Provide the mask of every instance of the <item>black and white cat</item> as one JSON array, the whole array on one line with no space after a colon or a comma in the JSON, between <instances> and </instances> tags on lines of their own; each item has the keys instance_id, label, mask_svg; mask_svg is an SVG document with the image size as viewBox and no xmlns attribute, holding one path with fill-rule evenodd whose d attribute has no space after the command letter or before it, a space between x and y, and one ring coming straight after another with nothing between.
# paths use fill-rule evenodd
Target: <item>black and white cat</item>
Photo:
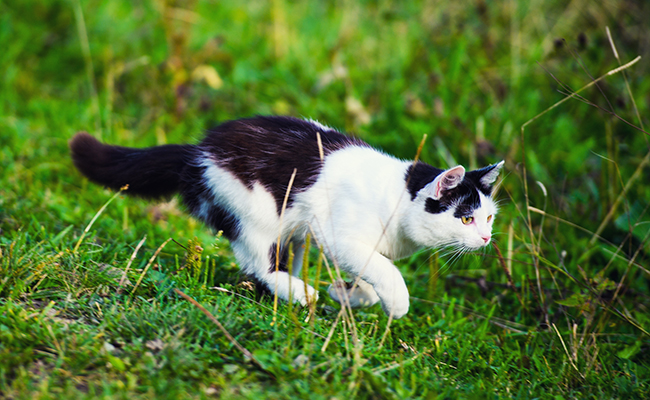
<instances>
[{"instance_id":1,"label":"black and white cat","mask_svg":"<svg viewBox=\"0 0 650 400\"><path fill-rule=\"evenodd\" d=\"M179 192L190 213L227 237L243 272L251 275L283 299L290 299L303 305L316 300L318 293L299 278L303 257L305 236L310 232L341 269L360 279L349 301L352 306L371 305L380 301L384 311L395 318L403 317L409 310L409 293L403 277L391 260L407 256L424 247L454 246L463 249L478 249L490 243L492 227L497 208L491 197L492 188L504 161L469 173L460 165L444 171L424 163L399 160L372 148L367 144L314 121L285 117L259 117L227 122L210 131L199 145L167 145L141 149L104 145L85 132L77 134L70 143L74 164L90 180L114 189L129 185L126 193L147 198L159 198ZM294 255L291 275L286 271L288 242L293 242ZM286 193L295 169L295 175L281 219ZM279 237L281 251L280 256L275 255ZM330 295L340 302L342 297L331 291ZM276 273L276 256L281 260Z\"/></svg>"}]
</instances>

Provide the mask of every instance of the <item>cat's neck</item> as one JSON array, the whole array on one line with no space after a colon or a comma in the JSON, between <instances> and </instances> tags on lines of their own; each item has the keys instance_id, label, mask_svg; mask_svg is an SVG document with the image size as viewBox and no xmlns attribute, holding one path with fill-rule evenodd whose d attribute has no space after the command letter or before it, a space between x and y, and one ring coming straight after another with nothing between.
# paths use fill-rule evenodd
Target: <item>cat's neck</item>
<instances>
[{"instance_id":1,"label":"cat's neck","mask_svg":"<svg viewBox=\"0 0 650 400\"><path fill-rule=\"evenodd\" d=\"M392 260L396 260L404 258L409 256L422 249L424 247L419 245L409 238L405 232L403 232L396 236L395 235L395 240L391 243L385 243L387 244L378 250L381 254Z\"/></svg>"},{"instance_id":2,"label":"cat's neck","mask_svg":"<svg viewBox=\"0 0 650 400\"><path fill-rule=\"evenodd\" d=\"M397 168L405 179L397 184L392 193L393 195L398 197L395 202L396 205L387 221L384 238L378 246L377 251L391 260L396 260L407 257L427 246L413 240L408 226L409 222L410 212L413 205L406 185L412 163L411 161L400 161L402 164L401 168ZM402 189L397 188L402 185L404 185Z\"/></svg>"}]
</instances>

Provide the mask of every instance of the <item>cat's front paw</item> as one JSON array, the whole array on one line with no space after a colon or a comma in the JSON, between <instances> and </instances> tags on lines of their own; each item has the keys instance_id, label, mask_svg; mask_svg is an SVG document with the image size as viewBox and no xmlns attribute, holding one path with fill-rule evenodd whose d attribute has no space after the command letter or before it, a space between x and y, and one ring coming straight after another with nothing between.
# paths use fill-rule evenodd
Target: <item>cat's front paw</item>
<instances>
[{"instance_id":1,"label":"cat's front paw","mask_svg":"<svg viewBox=\"0 0 650 400\"><path fill-rule=\"evenodd\" d=\"M381 303L382 308L387 315L392 315L394 319L398 319L402 317L408 313L409 307L409 301L408 296L400 299L392 299L389 301Z\"/></svg>"},{"instance_id":2,"label":"cat's front paw","mask_svg":"<svg viewBox=\"0 0 650 400\"><path fill-rule=\"evenodd\" d=\"M351 308L362 308L369 307L375 304L379 301L379 297L371 285L362 280L358 280L357 285L353 286L353 282L337 281L330 285L328 292L331 298L340 304L344 304L344 298L347 296Z\"/></svg>"},{"instance_id":3,"label":"cat's front paw","mask_svg":"<svg viewBox=\"0 0 650 400\"><path fill-rule=\"evenodd\" d=\"M293 301L299 303L304 307L312 303L316 303L318 299L318 292L311 286L307 284L307 292L305 292L305 285L297 287L292 290Z\"/></svg>"},{"instance_id":4,"label":"cat's front paw","mask_svg":"<svg viewBox=\"0 0 650 400\"><path fill-rule=\"evenodd\" d=\"M408 313L409 307L409 295L408 290L403 280L400 282L395 282L387 288L378 289L376 285L375 288L380 299L382 308L387 315L391 315L395 319L399 319Z\"/></svg>"}]
</instances>

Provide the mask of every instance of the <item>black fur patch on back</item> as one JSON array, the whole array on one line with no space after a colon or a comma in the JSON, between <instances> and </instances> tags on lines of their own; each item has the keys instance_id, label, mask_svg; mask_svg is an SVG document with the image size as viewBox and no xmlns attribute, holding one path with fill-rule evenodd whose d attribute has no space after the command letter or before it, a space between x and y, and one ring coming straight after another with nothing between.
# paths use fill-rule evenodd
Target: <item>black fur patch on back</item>
<instances>
[{"instance_id":1,"label":"black fur patch on back","mask_svg":"<svg viewBox=\"0 0 650 400\"><path fill-rule=\"evenodd\" d=\"M364 142L331 129L325 129L315 123L291 117L259 116L253 118L243 119L227 122L211 130L200 146L203 150L208 152L215 163L231 172L250 189L257 181L271 192L276 202L279 215L289 182L294 169L297 171L288 200L287 206L291 206L295 193L303 191L315 183L322 166L317 141L317 133L320 133L324 155L349 146L369 146Z\"/></svg>"},{"instance_id":2,"label":"black fur patch on back","mask_svg":"<svg viewBox=\"0 0 650 400\"><path fill-rule=\"evenodd\" d=\"M206 167L187 165L181 176L181 186L180 191L185 205L191 214L202 220L207 225L216 231L222 230L224 236L230 240L236 240L240 234L240 221L233 215L214 203L213 197L209 188L205 185L203 176ZM209 205L205 219L201 214L201 208L205 202ZM197 153L195 157L200 157Z\"/></svg>"}]
</instances>

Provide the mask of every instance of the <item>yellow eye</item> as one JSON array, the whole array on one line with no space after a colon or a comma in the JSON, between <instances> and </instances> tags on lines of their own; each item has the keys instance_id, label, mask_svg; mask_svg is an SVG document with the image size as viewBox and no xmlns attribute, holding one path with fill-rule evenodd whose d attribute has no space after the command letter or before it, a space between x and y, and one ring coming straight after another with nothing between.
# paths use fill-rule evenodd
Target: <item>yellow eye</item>
<instances>
[{"instance_id":1,"label":"yellow eye","mask_svg":"<svg viewBox=\"0 0 650 400\"><path fill-rule=\"evenodd\" d=\"M461 216L461 220L463 224L468 225L472 223L474 218L470 216L471 217L467 217L463 216L462 218Z\"/></svg>"},{"instance_id":2,"label":"yellow eye","mask_svg":"<svg viewBox=\"0 0 650 400\"><path fill-rule=\"evenodd\" d=\"M493 215L489 215L487 218L487 222L489 223L493 218Z\"/></svg>"}]
</instances>

